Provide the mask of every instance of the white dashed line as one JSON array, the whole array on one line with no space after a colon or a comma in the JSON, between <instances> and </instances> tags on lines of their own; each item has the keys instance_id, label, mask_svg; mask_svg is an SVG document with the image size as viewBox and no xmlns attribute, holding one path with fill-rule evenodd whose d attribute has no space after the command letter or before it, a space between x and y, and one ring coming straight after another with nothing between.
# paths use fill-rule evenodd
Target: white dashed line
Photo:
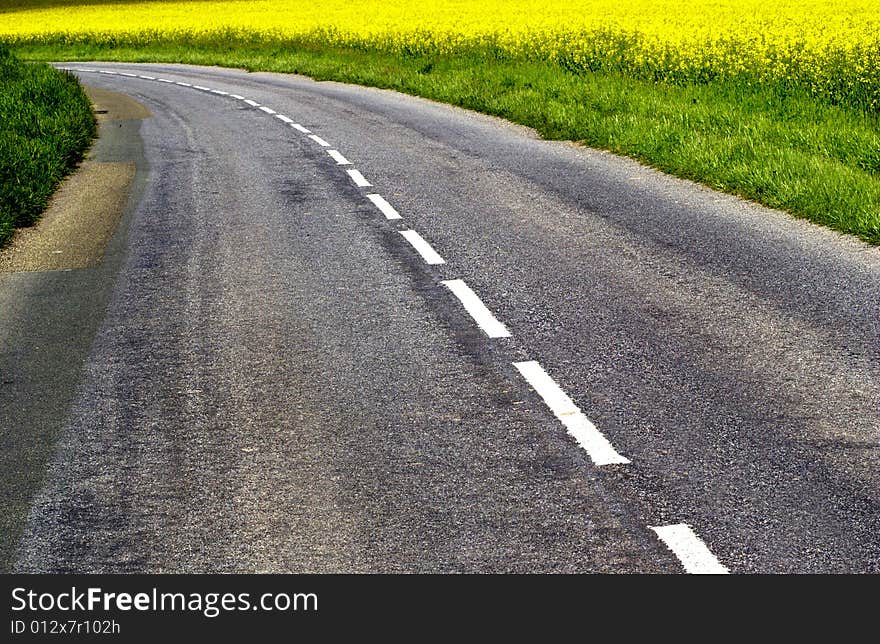
<instances>
[{"instance_id":1,"label":"white dashed line","mask_svg":"<svg viewBox=\"0 0 880 644\"><path fill-rule=\"evenodd\" d=\"M305 134L309 134L312 132L311 131L300 124L296 123L291 123L291 127Z\"/></svg>"},{"instance_id":2,"label":"white dashed line","mask_svg":"<svg viewBox=\"0 0 880 644\"><path fill-rule=\"evenodd\" d=\"M693 574L729 574L729 570L714 556L703 541L697 536L689 525L685 524L650 527L667 546L679 559L688 573Z\"/></svg>"},{"instance_id":3,"label":"white dashed line","mask_svg":"<svg viewBox=\"0 0 880 644\"><path fill-rule=\"evenodd\" d=\"M435 265L444 264L445 260L432 248L430 244L419 235L419 233L413 230L399 231L407 240L429 265Z\"/></svg>"},{"instance_id":4,"label":"white dashed line","mask_svg":"<svg viewBox=\"0 0 880 644\"><path fill-rule=\"evenodd\" d=\"M174 83L174 81L168 79L162 78L158 78L156 79L158 82L167 83Z\"/></svg>"},{"instance_id":5,"label":"white dashed line","mask_svg":"<svg viewBox=\"0 0 880 644\"><path fill-rule=\"evenodd\" d=\"M250 99L243 99L244 102L249 105L254 107L258 107L261 105L260 104Z\"/></svg>"},{"instance_id":6,"label":"white dashed line","mask_svg":"<svg viewBox=\"0 0 880 644\"><path fill-rule=\"evenodd\" d=\"M230 94L230 97L239 100L244 100L246 99L242 96L235 94Z\"/></svg>"},{"instance_id":7,"label":"white dashed line","mask_svg":"<svg viewBox=\"0 0 880 644\"><path fill-rule=\"evenodd\" d=\"M188 83L184 82L177 82L175 83L179 86L186 87L192 87L192 85Z\"/></svg>"},{"instance_id":8,"label":"white dashed line","mask_svg":"<svg viewBox=\"0 0 880 644\"><path fill-rule=\"evenodd\" d=\"M373 185L361 174L361 172L355 169L350 169L346 171L356 186L361 187L369 187Z\"/></svg>"},{"instance_id":9,"label":"white dashed line","mask_svg":"<svg viewBox=\"0 0 880 644\"><path fill-rule=\"evenodd\" d=\"M367 197L385 216L388 220L401 219L401 215L381 196L377 194L368 194Z\"/></svg>"},{"instance_id":10,"label":"white dashed line","mask_svg":"<svg viewBox=\"0 0 880 644\"><path fill-rule=\"evenodd\" d=\"M286 116L281 114L276 114L275 117L280 120L288 124L292 124L293 120Z\"/></svg>"},{"instance_id":11,"label":"white dashed line","mask_svg":"<svg viewBox=\"0 0 880 644\"><path fill-rule=\"evenodd\" d=\"M541 397L550 409L587 453L595 464L599 466L613 464L627 464L631 462L616 452L610 443L584 414L570 398L536 361L512 363Z\"/></svg>"},{"instance_id":12,"label":"white dashed line","mask_svg":"<svg viewBox=\"0 0 880 644\"><path fill-rule=\"evenodd\" d=\"M268 107L264 106L260 106L259 109L264 112L271 115L275 115L277 112L274 110Z\"/></svg>"},{"instance_id":13,"label":"white dashed line","mask_svg":"<svg viewBox=\"0 0 880 644\"><path fill-rule=\"evenodd\" d=\"M121 72L120 71L120 75L128 77L136 78L137 76L136 74Z\"/></svg>"},{"instance_id":14,"label":"white dashed line","mask_svg":"<svg viewBox=\"0 0 880 644\"><path fill-rule=\"evenodd\" d=\"M223 96L228 96L228 93L224 91L215 89L210 91L212 92L212 93Z\"/></svg>"},{"instance_id":15,"label":"white dashed line","mask_svg":"<svg viewBox=\"0 0 880 644\"><path fill-rule=\"evenodd\" d=\"M205 91L210 91L210 88L198 85L193 85L193 88L198 90Z\"/></svg>"},{"instance_id":16,"label":"white dashed line","mask_svg":"<svg viewBox=\"0 0 880 644\"><path fill-rule=\"evenodd\" d=\"M155 77L150 76L146 75L139 75L139 78L149 80L155 80Z\"/></svg>"},{"instance_id":17,"label":"white dashed line","mask_svg":"<svg viewBox=\"0 0 880 644\"><path fill-rule=\"evenodd\" d=\"M346 159L339 151L335 150L327 150L328 155L332 157L336 161L338 165L351 165L351 162Z\"/></svg>"},{"instance_id":18,"label":"white dashed line","mask_svg":"<svg viewBox=\"0 0 880 644\"><path fill-rule=\"evenodd\" d=\"M440 282L445 286L459 299L466 310L486 334L491 338L510 337L510 332L502 323L498 321L480 299L463 280L458 279Z\"/></svg>"},{"instance_id":19,"label":"white dashed line","mask_svg":"<svg viewBox=\"0 0 880 644\"><path fill-rule=\"evenodd\" d=\"M112 75L118 75L118 73L114 71L104 70L99 70L99 73L103 74Z\"/></svg>"},{"instance_id":20,"label":"white dashed line","mask_svg":"<svg viewBox=\"0 0 880 644\"><path fill-rule=\"evenodd\" d=\"M330 144L322 138L316 135L312 134L307 138L309 138L323 147L330 147Z\"/></svg>"}]
</instances>

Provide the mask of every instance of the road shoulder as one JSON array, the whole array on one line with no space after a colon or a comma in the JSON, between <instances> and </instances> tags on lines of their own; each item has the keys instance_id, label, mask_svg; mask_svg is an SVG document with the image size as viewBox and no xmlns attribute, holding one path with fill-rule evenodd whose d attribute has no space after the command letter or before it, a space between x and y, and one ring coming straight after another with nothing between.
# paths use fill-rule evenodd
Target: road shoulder
<instances>
[{"instance_id":1,"label":"road shoulder","mask_svg":"<svg viewBox=\"0 0 880 644\"><path fill-rule=\"evenodd\" d=\"M31 500L43 482L45 471L80 381L82 367L100 323L124 253L128 221L142 193L147 171L139 125L150 113L137 102L123 95L88 88L100 121L99 137L80 169L65 181L42 221L34 227L19 231L12 244L0 254L0 485L4 490L4 503L0 515L0 571L8 570L28 515Z\"/></svg>"}]
</instances>

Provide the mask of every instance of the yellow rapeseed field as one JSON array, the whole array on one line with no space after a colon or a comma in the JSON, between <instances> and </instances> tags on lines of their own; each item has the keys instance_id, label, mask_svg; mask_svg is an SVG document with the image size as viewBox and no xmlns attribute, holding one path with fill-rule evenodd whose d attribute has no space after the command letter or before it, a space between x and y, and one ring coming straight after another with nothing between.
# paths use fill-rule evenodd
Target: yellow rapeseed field
<instances>
[{"instance_id":1,"label":"yellow rapeseed field","mask_svg":"<svg viewBox=\"0 0 880 644\"><path fill-rule=\"evenodd\" d=\"M28 43L41 40L136 45L164 39L179 41L186 38L215 43L220 39L365 48L402 54L453 54L477 50L494 56L554 61L574 71L609 69L653 80L703 82L718 78L741 77L757 82L790 82L805 85L816 94L858 104L872 110L880 108L880 0L452 0L423 3L419 0L195 0L178 2L91 0L81 3L71 0L10 0L0 10L0 40Z\"/></svg>"}]
</instances>

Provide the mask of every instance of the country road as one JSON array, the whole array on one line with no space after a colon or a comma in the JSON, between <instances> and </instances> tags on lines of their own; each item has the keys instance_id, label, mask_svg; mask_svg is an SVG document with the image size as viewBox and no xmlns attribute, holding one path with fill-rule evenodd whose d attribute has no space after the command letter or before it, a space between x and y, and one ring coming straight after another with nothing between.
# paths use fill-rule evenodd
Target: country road
<instances>
[{"instance_id":1,"label":"country road","mask_svg":"<svg viewBox=\"0 0 880 644\"><path fill-rule=\"evenodd\" d=\"M591 149L539 139L523 127L396 93L282 75L175 65L70 63L85 84L133 97L150 115L107 123L94 158L135 165L130 201L102 262L86 269L0 273L0 388L4 482L29 469L17 491L23 510L8 522L7 569L18 572L470 572L761 573L880 572L880 251L855 240ZM45 445L45 457L28 451L34 442Z\"/></svg>"}]
</instances>

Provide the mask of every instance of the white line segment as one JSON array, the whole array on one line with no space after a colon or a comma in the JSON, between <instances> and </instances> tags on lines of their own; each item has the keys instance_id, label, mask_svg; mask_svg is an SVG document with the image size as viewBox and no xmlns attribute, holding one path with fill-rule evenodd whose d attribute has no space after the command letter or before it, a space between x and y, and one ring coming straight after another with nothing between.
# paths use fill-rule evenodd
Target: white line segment
<instances>
[{"instance_id":1,"label":"white line segment","mask_svg":"<svg viewBox=\"0 0 880 644\"><path fill-rule=\"evenodd\" d=\"M346 159L339 151L330 149L332 150L327 150L328 155L336 161L338 165L351 165L351 162Z\"/></svg>"},{"instance_id":2,"label":"white line segment","mask_svg":"<svg viewBox=\"0 0 880 644\"><path fill-rule=\"evenodd\" d=\"M155 80L155 77L150 76L146 75L139 75L139 79L140 78L148 80Z\"/></svg>"},{"instance_id":3,"label":"white line segment","mask_svg":"<svg viewBox=\"0 0 880 644\"><path fill-rule=\"evenodd\" d=\"M327 141L316 135L312 134L307 137L319 144L320 146L325 147L330 147L330 145Z\"/></svg>"},{"instance_id":4,"label":"white line segment","mask_svg":"<svg viewBox=\"0 0 880 644\"><path fill-rule=\"evenodd\" d=\"M386 218L390 220L402 218L400 214L381 196L377 194L366 194L367 198L384 214Z\"/></svg>"},{"instance_id":5,"label":"white line segment","mask_svg":"<svg viewBox=\"0 0 880 644\"><path fill-rule=\"evenodd\" d=\"M512 363L541 397L550 409L587 453L595 464L599 466L613 464L629 464L629 460L617 453L611 444L570 398L536 361Z\"/></svg>"},{"instance_id":6,"label":"white line segment","mask_svg":"<svg viewBox=\"0 0 880 644\"><path fill-rule=\"evenodd\" d=\"M192 87L192 85L188 83L184 82L177 82L175 83L179 86L186 87Z\"/></svg>"},{"instance_id":7,"label":"white line segment","mask_svg":"<svg viewBox=\"0 0 880 644\"><path fill-rule=\"evenodd\" d=\"M291 127L305 134L309 134L312 132L300 124L296 123L291 123Z\"/></svg>"},{"instance_id":8,"label":"white line segment","mask_svg":"<svg viewBox=\"0 0 880 644\"><path fill-rule=\"evenodd\" d=\"M210 91L210 88L198 85L193 85L193 88L199 90L206 91Z\"/></svg>"},{"instance_id":9,"label":"white line segment","mask_svg":"<svg viewBox=\"0 0 880 644\"><path fill-rule=\"evenodd\" d=\"M458 279L440 282L445 286L459 299L466 310L474 319L483 331L491 338L510 337L510 333L504 325L498 321L478 297L463 280Z\"/></svg>"},{"instance_id":10,"label":"white line segment","mask_svg":"<svg viewBox=\"0 0 880 644\"><path fill-rule=\"evenodd\" d=\"M224 96L228 96L228 93L224 91L215 89L214 89L210 91L215 94Z\"/></svg>"},{"instance_id":11,"label":"white line segment","mask_svg":"<svg viewBox=\"0 0 880 644\"><path fill-rule=\"evenodd\" d=\"M245 103L254 107L258 107L261 105L260 104L250 99L243 99Z\"/></svg>"},{"instance_id":12,"label":"white line segment","mask_svg":"<svg viewBox=\"0 0 880 644\"><path fill-rule=\"evenodd\" d=\"M280 120L288 124L292 124L293 120L286 116L281 114L276 114L275 117Z\"/></svg>"},{"instance_id":13,"label":"white line segment","mask_svg":"<svg viewBox=\"0 0 880 644\"><path fill-rule=\"evenodd\" d=\"M361 172L355 169L350 169L346 171L356 186L361 187L369 187L373 185L363 176Z\"/></svg>"},{"instance_id":14,"label":"white line segment","mask_svg":"<svg viewBox=\"0 0 880 644\"><path fill-rule=\"evenodd\" d=\"M434 265L444 264L445 260L436 252L430 244L419 235L419 233L413 230L399 231L404 237L422 257L428 265Z\"/></svg>"},{"instance_id":15,"label":"white line segment","mask_svg":"<svg viewBox=\"0 0 880 644\"><path fill-rule=\"evenodd\" d=\"M138 76L135 74L123 72L120 72L120 75L128 77L136 78Z\"/></svg>"},{"instance_id":16,"label":"white line segment","mask_svg":"<svg viewBox=\"0 0 880 644\"><path fill-rule=\"evenodd\" d=\"M155 79L159 82L166 83L173 83L174 81L168 79L160 78Z\"/></svg>"},{"instance_id":17,"label":"white line segment","mask_svg":"<svg viewBox=\"0 0 880 644\"><path fill-rule=\"evenodd\" d=\"M274 110L268 107L264 106L260 106L259 109L264 112L271 115L275 115L277 112Z\"/></svg>"},{"instance_id":18,"label":"white line segment","mask_svg":"<svg viewBox=\"0 0 880 644\"><path fill-rule=\"evenodd\" d=\"M99 73L103 74L114 75L118 75L118 73L114 71L104 70L99 70Z\"/></svg>"},{"instance_id":19,"label":"white line segment","mask_svg":"<svg viewBox=\"0 0 880 644\"><path fill-rule=\"evenodd\" d=\"M245 100L245 97L235 94L230 94L230 97L239 100Z\"/></svg>"},{"instance_id":20,"label":"white line segment","mask_svg":"<svg viewBox=\"0 0 880 644\"><path fill-rule=\"evenodd\" d=\"M729 570L714 556L703 541L697 536L688 524L677 524L668 526L650 527L658 536L679 559L688 573L693 574L729 574Z\"/></svg>"}]
</instances>

